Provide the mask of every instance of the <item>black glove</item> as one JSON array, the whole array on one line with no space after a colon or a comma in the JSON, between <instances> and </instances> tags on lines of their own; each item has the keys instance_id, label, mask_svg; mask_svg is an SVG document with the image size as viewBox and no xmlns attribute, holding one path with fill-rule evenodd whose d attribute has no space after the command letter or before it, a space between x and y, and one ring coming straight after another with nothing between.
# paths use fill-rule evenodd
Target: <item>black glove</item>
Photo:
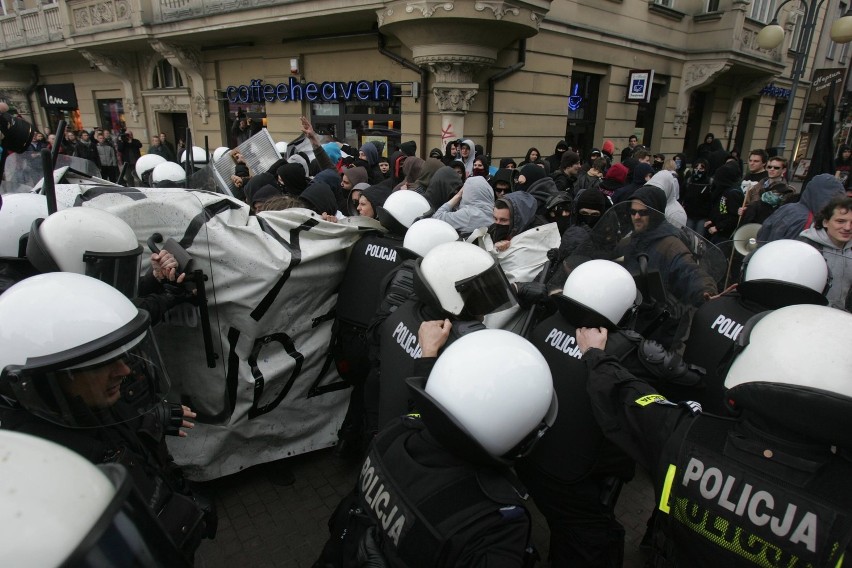
<instances>
[{"instance_id":1,"label":"black glove","mask_svg":"<svg viewBox=\"0 0 852 568\"><path fill-rule=\"evenodd\" d=\"M164 401L156 407L155 411L163 426L163 430L164 434L169 435L178 436L183 422L184 412L181 404Z\"/></svg>"},{"instance_id":2,"label":"black glove","mask_svg":"<svg viewBox=\"0 0 852 568\"><path fill-rule=\"evenodd\" d=\"M528 282L526 283L516 283L518 303L523 309L528 309L536 304L540 303L548 298L547 288L546 285L540 282Z\"/></svg>"},{"instance_id":3,"label":"black glove","mask_svg":"<svg viewBox=\"0 0 852 568\"><path fill-rule=\"evenodd\" d=\"M359 564L358 565L363 568L387 568L388 564L378 544L375 539L375 527L370 527L364 534L359 542L357 555Z\"/></svg>"}]
</instances>

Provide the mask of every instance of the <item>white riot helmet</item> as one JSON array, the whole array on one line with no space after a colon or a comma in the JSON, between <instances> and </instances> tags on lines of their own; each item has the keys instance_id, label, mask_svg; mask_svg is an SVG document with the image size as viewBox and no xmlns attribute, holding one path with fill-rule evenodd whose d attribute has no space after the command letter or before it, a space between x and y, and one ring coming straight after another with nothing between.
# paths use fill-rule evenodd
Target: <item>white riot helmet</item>
<instances>
[{"instance_id":1,"label":"white riot helmet","mask_svg":"<svg viewBox=\"0 0 852 568\"><path fill-rule=\"evenodd\" d=\"M406 190L399 190L390 194L383 205L377 208L377 217L380 223L392 233L397 234L404 234L418 218L426 216L432 208L425 197L414 191Z\"/></svg>"},{"instance_id":2,"label":"white riot helmet","mask_svg":"<svg viewBox=\"0 0 852 568\"><path fill-rule=\"evenodd\" d=\"M137 175L144 183L148 184L148 178L152 170L158 165L166 162L167 160L161 156L156 154L146 154L138 159L135 166L135 170Z\"/></svg>"},{"instance_id":3,"label":"white riot helmet","mask_svg":"<svg viewBox=\"0 0 852 568\"><path fill-rule=\"evenodd\" d=\"M410 378L408 382L414 393L424 423L435 438L448 449L473 462L494 462L509 463L527 454L556 418L557 404L550 368L541 353L524 338L505 330L481 330L464 336L453 343L441 354L424 385L424 378Z\"/></svg>"},{"instance_id":4,"label":"white riot helmet","mask_svg":"<svg viewBox=\"0 0 852 568\"><path fill-rule=\"evenodd\" d=\"M176 547L172 544L133 487L133 480L122 466L110 464L96 466L80 455L60 445L41 438L7 430L0 430L0 484L4 505L0 510L0 548L5 566L99 566L108 558L121 558L130 565L180 566L184 564ZM49 535L49 544L44 538Z\"/></svg>"},{"instance_id":5,"label":"white riot helmet","mask_svg":"<svg viewBox=\"0 0 852 568\"><path fill-rule=\"evenodd\" d=\"M744 275L737 289L744 298L751 299L763 306L774 309L795 304L808 304L827 305L828 301L824 295L829 281L828 267L824 258L817 249L801 241L783 239L767 243L752 252L744 263Z\"/></svg>"},{"instance_id":6,"label":"white riot helmet","mask_svg":"<svg viewBox=\"0 0 852 568\"><path fill-rule=\"evenodd\" d=\"M230 149L227 147L217 147L213 152L212 158L213 162L217 161L224 155L228 153Z\"/></svg>"},{"instance_id":7,"label":"white riot helmet","mask_svg":"<svg viewBox=\"0 0 852 568\"><path fill-rule=\"evenodd\" d=\"M88 428L126 422L153 410L168 390L169 382L151 331L149 316L113 287L89 277L71 273L51 273L33 276L14 285L0 297L0 393L13 399L35 416L68 428Z\"/></svg>"},{"instance_id":8,"label":"white riot helmet","mask_svg":"<svg viewBox=\"0 0 852 568\"><path fill-rule=\"evenodd\" d=\"M604 327L610 330L616 329L637 301L637 290L634 279L624 267L612 261L598 259L585 262L573 269L566 280L561 294L552 296L562 316L571 324L577 327Z\"/></svg>"},{"instance_id":9,"label":"white riot helmet","mask_svg":"<svg viewBox=\"0 0 852 568\"><path fill-rule=\"evenodd\" d=\"M152 187L184 187L186 180L186 173L184 167L172 162L166 162L155 167L151 174L151 183Z\"/></svg>"},{"instance_id":10,"label":"white riot helmet","mask_svg":"<svg viewBox=\"0 0 852 568\"><path fill-rule=\"evenodd\" d=\"M463 242L451 242L436 246L423 257L415 266L414 289L420 301L454 315L467 319L472 319L509 308L516 304L514 292L500 266L489 253L475 245Z\"/></svg>"},{"instance_id":11,"label":"white riot helmet","mask_svg":"<svg viewBox=\"0 0 852 568\"><path fill-rule=\"evenodd\" d=\"M15 193L4 196L0 210L0 257L15 258L24 258L26 250L26 239L34 221L39 218L48 217L47 203L45 195L29 193Z\"/></svg>"},{"instance_id":12,"label":"white riot helmet","mask_svg":"<svg viewBox=\"0 0 852 568\"><path fill-rule=\"evenodd\" d=\"M275 147L276 151L280 154L281 157L286 157L287 153L288 146L286 142L280 141L275 143Z\"/></svg>"},{"instance_id":13,"label":"white riot helmet","mask_svg":"<svg viewBox=\"0 0 852 568\"><path fill-rule=\"evenodd\" d=\"M403 243L404 248L410 250L418 256L423 257L431 250L440 244L457 241L459 238L457 231L450 225L446 222L438 219L427 218L416 221L409 229L405 235Z\"/></svg>"},{"instance_id":14,"label":"white riot helmet","mask_svg":"<svg viewBox=\"0 0 852 568\"><path fill-rule=\"evenodd\" d=\"M34 223L27 243L27 256L33 266L43 273L52 272L70 272L87 275L111 285L129 298L136 296L140 271L142 249L133 230L125 221L109 212L91 207L72 207L58 212Z\"/></svg>"},{"instance_id":15,"label":"white riot helmet","mask_svg":"<svg viewBox=\"0 0 852 568\"><path fill-rule=\"evenodd\" d=\"M196 167L206 165L208 161L208 156L206 151L202 148L197 146L192 146L192 159L193 163ZM187 151L185 149L181 154L180 161L181 165L185 163L187 158Z\"/></svg>"},{"instance_id":16,"label":"white riot helmet","mask_svg":"<svg viewBox=\"0 0 852 568\"><path fill-rule=\"evenodd\" d=\"M852 408L852 359L849 355L849 341L852 336L852 314L830 307L803 304L785 307L758 315L749 320L737 339L738 354L729 369L724 384L728 390L727 397L734 409L747 409L751 413L763 416L764 421L793 432L848 449L852 446L852 431L847 427Z\"/></svg>"}]
</instances>

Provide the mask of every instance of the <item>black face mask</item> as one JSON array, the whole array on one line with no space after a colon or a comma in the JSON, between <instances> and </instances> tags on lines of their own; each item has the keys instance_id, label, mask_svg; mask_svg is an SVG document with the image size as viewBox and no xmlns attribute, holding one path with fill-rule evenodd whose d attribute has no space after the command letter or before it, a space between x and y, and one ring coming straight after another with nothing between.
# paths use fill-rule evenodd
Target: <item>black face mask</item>
<instances>
[{"instance_id":1,"label":"black face mask","mask_svg":"<svg viewBox=\"0 0 852 568\"><path fill-rule=\"evenodd\" d=\"M600 219L602 215L591 215L587 214L579 213L580 222L589 226L590 227L594 227Z\"/></svg>"},{"instance_id":2,"label":"black face mask","mask_svg":"<svg viewBox=\"0 0 852 568\"><path fill-rule=\"evenodd\" d=\"M556 220L558 228L560 234L564 233L566 229L570 226L570 217L565 217L560 215Z\"/></svg>"},{"instance_id":3,"label":"black face mask","mask_svg":"<svg viewBox=\"0 0 852 568\"><path fill-rule=\"evenodd\" d=\"M489 226L488 233L492 239L494 243L505 240L508 240L511 232L511 226L507 225L500 225L495 223Z\"/></svg>"},{"instance_id":4,"label":"black face mask","mask_svg":"<svg viewBox=\"0 0 852 568\"><path fill-rule=\"evenodd\" d=\"M694 170L694 172L692 176L693 180L698 181L702 180L705 176L706 172L704 171Z\"/></svg>"}]
</instances>

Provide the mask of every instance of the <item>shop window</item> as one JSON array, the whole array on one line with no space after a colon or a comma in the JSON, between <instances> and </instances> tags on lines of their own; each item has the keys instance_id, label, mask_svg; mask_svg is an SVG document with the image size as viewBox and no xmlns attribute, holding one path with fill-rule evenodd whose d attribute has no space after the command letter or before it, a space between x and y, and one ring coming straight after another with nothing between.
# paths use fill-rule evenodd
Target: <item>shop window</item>
<instances>
[{"instance_id":1,"label":"shop window","mask_svg":"<svg viewBox=\"0 0 852 568\"><path fill-rule=\"evenodd\" d=\"M99 116L99 122L97 126L110 130L114 135L118 135L120 131L125 125L125 120L124 116L123 103L121 99L98 99L97 104Z\"/></svg>"},{"instance_id":2,"label":"shop window","mask_svg":"<svg viewBox=\"0 0 852 568\"><path fill-rule=\"evenodd\" d=\"M720 4L719 0L708 0L706 4L706 12L710 13L711 12L715 12L719 11L719 4Z\"/></svg>"},{"instance_id":3,"label":"shop window","mask_svg":"<svg viewBox=\"0 0 852 568\"><path fill-rule=\"evenodd\" d=\"M394 84L391 101L350 101L343 103L312 103L312 123L319 134L327 135L356 148L369 141L384 142L385 148L382 155L389 156L401 142L401 87Z\"/></svg>"},{"instance_id":4,"label":"shop window","mask_svg":"<svg viewBox=\"0 0 852 568\"><path fill-rule=\"evenodd\" d=\"M5 16L9 14L7 11L5 3L6 3L6 0L0 0L0 16Z\"/></svg>"},{"instance_id":5,"label":"shop window","mask_svg":"<svg viewBox=\"0 0 852 568\"><path fill-rule=\"evenodd\" d=\"M174 68L167 60L163 59L158 63L153 72L152 81L152 85L154 89L161 89L180 88L184 86L184 81L180 71Z\"/></svg>"}]
</instances>

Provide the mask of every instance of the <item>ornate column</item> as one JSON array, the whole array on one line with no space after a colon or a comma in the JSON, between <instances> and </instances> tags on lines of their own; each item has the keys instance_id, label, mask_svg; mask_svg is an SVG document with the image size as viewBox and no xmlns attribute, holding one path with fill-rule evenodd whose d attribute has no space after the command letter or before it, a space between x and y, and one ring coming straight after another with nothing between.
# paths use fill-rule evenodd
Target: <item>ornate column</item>
<instances>
[{"instance_id":1,"label":"ornate column","mask_svg":"<svg viewBox=\"0 0 852 568\"><path fill-rule=\"evenodd\" d=\"M442 116L442 141L459 138L465 136L464 120L479 91L479 74L496 63L498 52L518 39L531 37L537 33L539 25L550 8L550 0L510 1L466 1L399 0L387 3L377 14L380 32L395 36L412 51L413 59L417 65L428 68L434 76L432 90L437 108Z\"/></svg>"}]
</instances>

